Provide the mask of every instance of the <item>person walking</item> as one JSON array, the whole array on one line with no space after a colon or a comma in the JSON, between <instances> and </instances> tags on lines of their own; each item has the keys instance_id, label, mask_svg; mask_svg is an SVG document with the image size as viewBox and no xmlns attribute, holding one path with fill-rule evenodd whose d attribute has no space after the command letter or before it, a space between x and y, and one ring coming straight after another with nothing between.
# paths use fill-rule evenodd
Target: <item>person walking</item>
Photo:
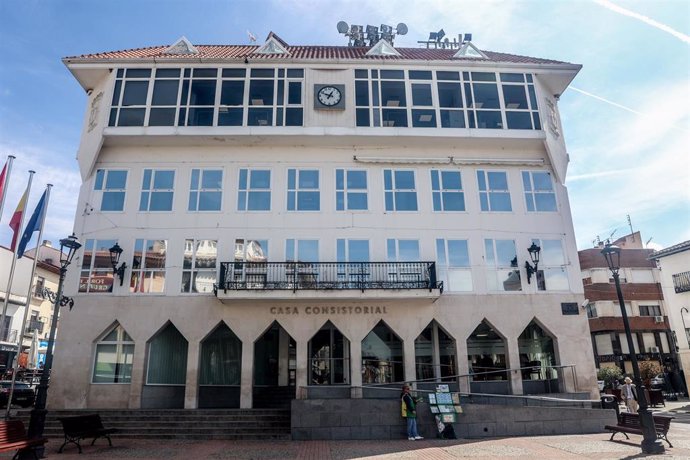
<instances>
[{"instance_id":1,"label":"person walking","mask_svg":"<svg viewBox=\"0 0 690 460\"><path fill-rule=\"evenodd\" d=\"M420 440L424 438L419 435L417 430L416 415L416 403L410 392L410 386L406 384L402 386L401 400L402 416L407 420L407 433L409 441Z\"/></svg>"},{"instance_id":2,"label":"person walking","mask_svg":"<svg viewBox=\"0 0 690 460\"><path fill-rule=\"evenodd\" d=\"M630 377L625 377L624 381L624 385L621 386L621 396L629 412L635 414L637 413L638 406L637 397L637 390Z\"/></svg>"}]
</instances>

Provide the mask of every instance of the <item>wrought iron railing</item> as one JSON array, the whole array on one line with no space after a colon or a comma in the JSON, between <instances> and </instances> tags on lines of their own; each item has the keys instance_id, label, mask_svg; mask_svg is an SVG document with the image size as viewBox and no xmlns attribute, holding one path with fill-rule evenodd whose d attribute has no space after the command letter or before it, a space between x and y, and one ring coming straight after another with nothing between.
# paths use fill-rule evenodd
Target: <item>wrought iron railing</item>
<instances>
[{"instance_id":1,"label":"wrought iron railing","mask_svg":"<svg viewBox=\"0 0 690 460\"><path fill-rule=\"evenodd\" d=\"M443 289L443 283L437 280L435 262L285 262L221 262L219 281L215 286L216 291L249 290L336 290L401 289Z\"/></svg>"},{"instance_id":2,"label":"wrought iron railing","mask_svg":"<svg viewBox=\"0 0 690 460\"><path fill-rule=\"evenodd\" d=\"M672 275L675 292L678 293L686 292L690 291L690 271L684 272Z\"/></svg>"}]
</instances>

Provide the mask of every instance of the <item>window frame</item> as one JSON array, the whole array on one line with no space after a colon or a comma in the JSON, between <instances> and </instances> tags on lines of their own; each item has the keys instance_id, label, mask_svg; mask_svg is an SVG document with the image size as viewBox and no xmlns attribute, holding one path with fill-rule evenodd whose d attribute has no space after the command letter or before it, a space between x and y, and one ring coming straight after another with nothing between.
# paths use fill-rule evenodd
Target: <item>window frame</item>
<instances>
[{"instance_id":1,"label":"window frame","mask_svg":"<svg viewBox=\"0 0 690 460\"><path fill-rule=\"evenodd\" d=\"M139 213L146 213L150 212L157 213L171 212L175 211L175 189L178 172L176 168L164 169L144 168L142 171L142 176L139 206ZM152 193L171 193L170 204L170 209L160 210L151 210ZM154 186L156 174L160 172L172 172L172 189L159 189L153 188ZM148 188L145 189L146 175L146 171L150 171L150 174ZM142 209L142 202L145 193L148 194L146 203L146 209Z\"/></svg>"},{"instance_id":2,"label":"window frame","mask_svg":"<svg viewBox=\"0 0 690 460\"><path fill-rule=\"evenodd\" d=\"M123 340L125 333L131 340L131 337L120 323L118 323L106 331L94 345L94 350L92 364L90 384L103 385L129 385L132 381L132 372L134 361L134 351L136 348L136 342L133 340L129 341ZM95 374L98 363L97 359L99 355L98 350L100 345L116 345L116 357L127 356L123 350L125 346L131 346L131 352L132 362L130 370L129 381L95 382ZM117 330L117 341L112 341L104 342L104 340L111 332ZM116 362L115 366L126 365L126 358L124 363ZM116 377L117 373L113 376Z\"/></svg>"},{"instance_id":3,"label":"window frame","mask_svg":"<svg viewBox=\"0 0 690 460\"><path fill-rule=\"evenodd\" d=\"M360 168L336 168L334 172L335 174L335 188L335 208L336 212L366 212L370 211L369 206L369 170ZM352 172L364 172L365 186L364 188L356 188L350 189L348 186L348 175ZM366 207L363 209L351 209L349 205L349 193L356 194L363 194L366 202ZM343 176L342 181L342 188L339 188L338 181L338 176L341 172ZM343 209L339 209L339 194L342 194Z\"/></svg>"},{"instance_id":4,"label":"window frame","mask_svg":"<svg viewBox=\"0 0 690 460\"><path fill-rule=\"evenodd\" d=\"M557 196L555 188L553 175L549 171L543 170L521 170L521 178L523 189L524 202L525 206L525 211L529 213L547 213L558 212L559 208ZM542 190L535 190L534 174L544 174L548 176L551 189L546 191ZM553 201L554 209L538 209L537 203L538 205L537 195L553 195ZM529 179L529 184L525 183L526 179ZM529 185L529 190L526 189Z\"/></svg>"},{"instance_id":5,"label":"window frame","mask_svg":"<svg viewBox=\"0 0 690 460\"><path fill-rule=\"evenodd\" d=\"M294 212L300 212L317 213L322 211L321 206L321 202L322 172L320 168L287 168L286 173L286 211L291 213ZM318 209L300 209L299 204L300 193L314 193L314 192L318 194ZM318 184L316 188L300 188L300 174L304 172L316 172L317 176ZM290 189L290 177L291 171L294 171L294 189ZM292 210L290 205L291 196L293 196L294 207Z\"/></svg>"},{"instance_id":6,"label":"window frame","mask_svg":"<svg viewBox=\"0 0 690 460\"><path fill-rule=\"evenodd\" d=\"M95 268L97 248L100 246L98 242L105 242L104 246L110 247L120 241L118 239L96 238L85 240L84 244L81 249L81 256L82 264L80 268L80 280L77 288L78 294L112 294L115 289L115 277L110 260L110 256L108 251L108 257L106 267ZM112 283L108 290L91 290L92 280L97 273L101 273L106 275L106 279L109 279ZM85 269L82 262L86 259L86 251L90 251L90 258L89 267ZM81 291L81 285L85 272L87 273L86 278L86 285L85 290Z\"/></svg>"},{"instance_id":7,"label":"window frame","mask_svg":"<svg viewBox=\"0 0 690 460\"><path fill-rule=\"evenodd\" d=\"M416 169L389 169L387 168L382 170L383 176L383 186L384 190L383 203L384 212L403 212L408 213L415 212L419 212L419 205L417 184L418 184ZM406 189L398 188L397 185L396 172L411 172L414 183L414 189ZM415 209L398 209L398 201L396 198L398 193L414 193ZM391 189L387 189L386 178L387 173L389 173L391 180ZM389 210L388 203L388 197L390 193L391 198L392 208Z\"/></svg>"},{"instance_id":8,"label":"window frame","mask_svg":"<svg viewBox=\"0 0 690 460\"><path fill-rule=\"evenodd\" d=\"M187 212L192 213L218 213L223 211L223 189L225 177L224 168L220 167L216 168L192 168L190 171L190 184L188 198ZM220 197L218 209L208 209L200 210L199 205L201 201L201 193L220 193ZM203 176L204 172L220 172L220 177L219 188L203 188ZM192 194L196 192L196 198L195 209L190 209L192 202ZM197 182L197 189L194 188L194 171L198 171Z\"/></svg>"},{"instance_id":9,"label":"window frame","mask_svg":"<svg viewBox=\"0 0 690 460\"><path fill-rule=\"evenodd\" d=\"M127 184L130 170L126 168L98 168L94 176L94 182L93 191L99 196L100 202L99 210L102 212L113 213L124 212L127 198ZM122 208L118 210L112 209L105 210L103 207L105 195L110 193L114 194L115 193L122 194ZM108 182L108 178L111 172L124 172L125 176L125 181L124 188L107 188ZM99 178L99 174L102 170L103 173L102 178Z\"/></svg>"},{"instance_id":10,"label":"window frame","mask_svg":"<svg viewBox=\"0 0 690 460\"><path fill-rule=\"evenodd\" d=\"M210 291L204 292L194 290L196 277L201 273L213 273L213 279L217 281L217 276L219 272L218 243L218 239L185 238L185 251L183 252L182 277L180 289L180 293L183 295L213 295L213 287ZM215 255L215 264L213 268L197 267L197 261L198 243L203 241L212 243L216 250ZM191 240L191 253L190 268L185 268L185 255L187 244ZM189 274L189 290L183 290L186 272Z\"/></svg>"},{"instance_id":11,"label":"window frame","mask_svg":"<svg viewBox=\"0 0 690 460\"><path fill-rule=\"evenodd\" d=\"M166 279L169 277L169 240L162 239L136 238L133 248L130 270L130 283L128 291L129 295L166 295L167 283ZM148 248L150 242L154 243L161 241L165 243L164 267L160 268L150 268L146 266L146 262L149 251ZM151 281L155 273L163 273L163 282L160 291L151 291L150 288L153 284ZM142 241L141 260L138 268L135 268L135 259L137 252L139 241ZM146 284L145 280L148 280L149 289L145 290ZM140 276L135 280L136 275Z\"/></svg>"},{"instance_id":12,"label":"window frame","mask_svg":"<svg viewBox=\"0 0 690 460\"><path fill-rule=\"evenodd\" d=\"M246 167L238 169L237 203L237 212L270 212L272 208L272 200L273 196L272 191L273 184L272 183L273 176L272 169L268 168L267 169ZM268 193L268 209L249 209L249 205L251 201L250 197L252 193ZM268 188L257 188L255 189L251 187L251 178L254 172L268 172ZM243 171L246 175L245 180L245 188L242 188L242 177ZM245 194L243 200L242 197L243 192ZM242 204L243 209L240 209Z\"/></svg>"},{"instance_id":13,"label":"window frame","mask_svg":"<svg viewBox=\"0 0 690 460\"><path fill-rule=\"evenodd\" d=\"M513 213L510 177L507 170L487 169L476 169L477 190L479 199L480 212ZM508 199L509 209L505 210L498 210L492 209L491 202L491 193L498 193L503 194L507 193ZM489 180L489 173L501 173L505 175L506 189L492 189ZM482 194L486 194L487 209L484 209L482 198ZM484 179L485 189L481 189L480 173L483 174Z\"/></svg>"},{"instance_id":14,"label":"window frame","mask_svg":"<svg viewBox=\"0 0 690 460\"><path fill-rule=\"evenodd\" d=\"M430 171L431 195L432 199L431 208L433 212L467 213L467 208L465 198L465 191L463 185L462 171L453 169L444 169L432 168ZM444 206L445 202L443 198L445 193L454 194L459 194L463 209L454 210L454 209L447 210ZM444 173L458 174L460 187L456 189L444 187L444 182L443 177ZM439 186L438 190L434 188L435 184L434 185L435 180ZM439 209L437 209L437 202L436 197L438 196ZM437 177L434 178L435 172Z\"/></svg>"}]
</instances>

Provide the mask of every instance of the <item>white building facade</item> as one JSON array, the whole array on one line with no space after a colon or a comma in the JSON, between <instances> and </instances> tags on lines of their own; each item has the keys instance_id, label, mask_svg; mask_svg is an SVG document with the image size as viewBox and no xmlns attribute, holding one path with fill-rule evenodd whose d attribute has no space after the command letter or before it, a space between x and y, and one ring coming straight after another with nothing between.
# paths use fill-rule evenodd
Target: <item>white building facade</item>
<instances>
[{"instance_id":1,"label":"white building facade","mask_svg":"<svg viewBox=\"0 0 690 460\"><path fill-rule=\"evenodd\" d=\"M75 297L75 308L62 318L49 404L54 408L275 407L294 397L363 397L371 385L447 381L465 391L505 393L585 392L598 395L586 314L579 308L584 298L565 179L568 160L558 112L558 98L580 69L580 65L476 50L471 42L458 49L398 49L383 41L373 47L290 46L272 33L262 46L194 46L184 38L172 46L64 58L65 63L89 96L78 160L83 179L74 230L84 246L67 274L66 293ZM538 273L528 276L525 266L532 242L542 247ZM113 275L109 249L117 243L122 250L123 276Z\"/></svg>"}]
</instances>

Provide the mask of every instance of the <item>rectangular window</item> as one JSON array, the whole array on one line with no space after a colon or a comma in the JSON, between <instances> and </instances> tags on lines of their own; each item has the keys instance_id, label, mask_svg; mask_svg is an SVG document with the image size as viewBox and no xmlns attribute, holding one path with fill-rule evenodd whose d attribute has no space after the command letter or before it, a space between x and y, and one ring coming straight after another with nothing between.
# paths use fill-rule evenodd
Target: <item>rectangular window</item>
<instances>
[{"instance_id":1,"label":"rectangular window","mask_svg":"<svg viewBox=\"0 0 690 460\"><path fill-rule=\"evenodd\" d=\"M545 171L523 171L522 176L525 199L526 207L528 212L553 212L557 211L556 199L551 174Z\"/></svg>"},{"instance_id":2,"label":"rectangular window","mask_svg":"<svg viewBox=\"0 0 690 460\"><path fill-rule=\"evenodd\" d=\"M465 206L464 195L460 171L451 171L431 170L432 195L433 201L433 207L434 211L465 211Z\"/></svg>"},{"instance_id":3,"label":"rectangular window","mask_svg":"<svg viewBox=\"0 0 690 460\"><path fill-rule=\"evenodd\" d=\"M466 128L464 109L463 109L462 86L458 72L437 71L436 74L438 82L437 84L439 104L440 109L441 125L444 128Z\"/></svg>"},{"instance_id":4,"label":"rectangular window","mask_svg":"<svg viewBox=\"0 0 690 460\"><path fill-rule=\"evenodd\" d=\"M387 169L383 171L384 175L385 207L386 211L417 211L417 196L414 172L405 170L391 170Z\"/></svg>"},{"instance_id":5,"label":"rectangular window","mask_svg":"<svg viewBox=\"0 0 690 460\"><path fill-rule=\"evenodd\" d=\"M286 239L286 262L319 262L319 240L291 239Z\"/></svg>"},{"instance_id":6,"label":"rectangular window","mask_svg":"<svg viewBox=\"0 0 690 460\"><path fill-rule=\"evenodd\" d=\"M661 310L660 306L656 305L640 305L639 308L640 312L640 316L662 316Z\"/></svg>"},{"instance_id":7,"label":"rectangular window","mask_svg":"<svg viewBox=\"0 0 690 460\"><path fill-rule=\"evenodd\" d=\"M238 211L270 211L271 207L271 170L245 169L240 169L239 174L238 199Z\"/></svg>"},{"instance_id":8,"label":"rectangular window","mask_svg":"<svg viewBox=\"0 0 690 460\"><path fill-rule=\"evenodd\" d=\"M164 292L166 272L166 264L167 244L167 240L151 240L137 239L135 243L131 272L130 292L137 293L160 293Z\"/></svg>"},{"instance_id":9,"label":"rectangular window","mask_svg":"<svg viewBox=\"0 0 690 460\"><path fill-rule=\"evenodd\" d=\"M387 260L390 262L420 262L419 247L419 240L389 239L387 239Z\"/></svg>"},{"instance_id":10,"label":"rectangular window","mask_svg":"<svg viewBox=\"0 0 690 460\"><path fill-rule=\"evenodd\" d=\"M340 211L349 210L368 210L368 205L367 176L367 172L363 170L354 170L336 169L336 210Z\"/></svg>"},{"instance_id":11,"label":"rectangular window","mask_svg":"<svg viewBox=\"0 0 690 460\"><path fill-rule=\"evenodd\" d=\"M369 260L369 241L356 239L337 239L337 262L344 262L338 265L338 281L346 283L347 286L356 287L359 283L368 281L370 277L370 273Z\"/></svg>"},{"instance_id":12,"label":"rectangular window","mask_svg":"<svg viewBox=\"0 0 690 460\"><path fill-rule=\"evenodd\" d=\"M45 278L37 275L36 279L36 283L34 291L34 297L41 298L41 299L45 298L43 291L45 287Z\"/></svg>"},{"instance_id":13,"label":"rectangular window","mask_svg":"<svg viewBox=\"0 0 690 460\"><path fill-rule=\"evenodd\" d=\"M123 211L126 191L127 175L127 170L109 170L99 169L96 173L96 177L94 191L101 191L101 211Z\"/></svg>"},{"instance_id":14,"label":"rectangular window","mask_svg":"<svg viewBox=\"0 0 690 460\"><path fill-rule=\"evenodd\" d=\"M171 211L173 202L175 170L162 170L144 169L139 211Z\"/></svg>"},{"instance_id":15,"label":"rectangular window","mask_svg":"<svg viewBox=\"0 0 690 460\"><path fill-rule=\"evenodd\" d=\"M189 73L185 70L180 101L179 126L213 126L214 122L214 113L216 102L216 96L218 69L214 68L195 68Z\"/></svg>"},{"instance_id":16,"label":"rectangular window","mask_svg":"<svg viewBox=\"0 0 690 460\"><path fill-rule=\"evenodd\" d=\"M288 211L320 211L319 170L293 169L288 170L288 203L287 207Z\"/></svg>"},{"instance_id":17,"label":"rectangular window","mask_svg":"<svg viewBox=\"0 0 690 460\"><path fill-rule=\"evenodd\" d=\"M182 281L181 292L188 293L209 293L213 292L213 286L216 281L217 265L217 240L204 240L186 239L183 261Z\"/></svg>"},{"instance_id":18,"label":"rectangular window","mask_svg":"<svg viewBox=\"0 0 690 460\"><path fill-rule=\"evenodd\" d=\"M176 69L156 69L148 126L174 126L177 119L177 102L179 97L180 81L180 68Z\"/></svg>"},{"instance_id":19,"label":"rectangular window","mask_svg":"<svg viewBox=\"0 0 690 460\"><path fill-rule=\"evenodd\" d=\"M201 169L192 169L191 174L191 178L188 209L190 211L221 211L223 170Z\"/></svg>"},{"instance_id":20,"label":"rectangular window","mask_svg":"<svg viewBox=\"0 0 690 460\"><path fill-rule=\"evenodd\" d=\"M588 318L596 318L597 316L596 304L591 304L591 303L586 306L586 310Z\"/></svg>"},{"instance_id":21,"label":"rectangular window","mask_svg":"<svg viewBox=\"0 0 690 460\"><path fill-rule=\"evenodd\" d=\"M151 69L119 69L116 78L109 120L109 126L145 126L146 111L149 89L149 82L151 75Z\"/></svg>"},{"instance_id":22,"label":"rectangular window","mask_svg":"<svg viewBox=\"0 0 690 460\"><path fill-rule=\"evenodd\" d=\"M437 261L437 267L440 279L444 280L444 288L451 292L468 292L473 290L473 285L467 240L454 240L436 239Z\"/></svg>"},{"instance_id":23,"label":"rectangular window","mask_svg":"<svg viewBox=\"0 0 690 460\"><path fill-rule=\"evenodd\" d=\"M543 291L563 291L569 289L569 283L566 263L561 240L532 239L532 242L541 248L538 269L536 276L538 290ZM526 260L530 260L529 254L525 254Z\"/></svg>"},{"instance_id":24,"label":"rectangular window","mask_svg":"<svg viewBox=\"0 0 690 460\"><path fill-rule=\"evenodd\" d=\"M541 128L533 79L531 74L507 73L501 73L500 76L502 92L507 124L507 129L540 130Z\"/></svg>"},{"instance_id":25,"label":"rectangular window","mask_svg":"<svg viewBox=\"0 0 690 460\"><path fill-rule=\"evenodd\" d=\"M483 129L503 129L504 125L502 117L498 88L496 81L496 74L492 72L465 72L465 93L467 101L467 105L471 110L469 127Z\"/></svg>"},{"instance_id":26,"label":"rectangular window","mask_svg":"<svg viewBox=\"0 0 690 460\"><path fill-rule=\"evenodd\" d=\"M512 208L506 172L500 171L491 171L477 170L477 177L481 210L494 212L499 211L512 211Z\"/></svg>"},{"instance_id":27,"label":"rectangular window","mask_svg":"<svg viewBox=\"0 0 690 460\"><path fill-rule=\"evenodd\" d=\"M221 93L218 117L218 126L242 126L244 118L244 110L246 69L222 69Z\"/></svg>"},{"instance_id":28,"label":"rectangular window","mask_svg":"<svg viewBox=\"0 0 690 460\"><path fill-rule=\"evenodd\" d=\"M82 264L80 276L79 292L86 293L99 293L112 292L113 284L113 270L110 258L110 253L109 249L117 243L117 240L103 240L87 239L83 247Z\"/></svg>"},{"instance_id":29,"label":"rectangular window","mask_svg":"<svg viewBox=\"0 0 690 460\"><path fill-rule=\"evenodd\" d=\"M604 355L609 355L613 354L613 346L610 333L604 334L598 334L594 336L597 352L599 356Z\"/></svg>"},{"instance_id":30,"label":"rectangular window","mask_svg":"<svg viewBox=\"0 0 690 460\"><path fill-rule=\"evenodd\" d=\"M485 259L487 267L487 287L489 291L522 291L520 272L518 266L517 257L514 240L503 240L485 239Z\"/></svg>"},{"instance_id":31,"label":"rectangular window","mask_svg":"<svg viewBox=\"0 0 690 460\"><path fill-rule=\"evenodd\" d=\"M232 275L228 274L226 277L232 276L233 282L241 285L245 285L247 289L263 289L266 285L268 275L266 263L268 259L268 240L260 240L239 238L235 240L234 259L235 263L233 264Z\"/></svg>"}]
</instances>

